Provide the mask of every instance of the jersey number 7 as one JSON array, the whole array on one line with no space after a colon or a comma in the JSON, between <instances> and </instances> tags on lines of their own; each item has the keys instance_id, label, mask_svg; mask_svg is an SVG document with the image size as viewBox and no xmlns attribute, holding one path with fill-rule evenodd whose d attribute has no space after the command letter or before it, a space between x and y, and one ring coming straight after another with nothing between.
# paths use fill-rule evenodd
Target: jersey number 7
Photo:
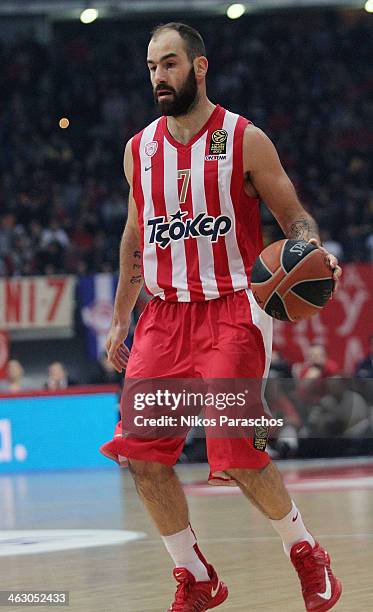
<instances>
[{"instance_id":1,"label":"jersey number 7","mask_svg":"<svg viewBox=\"0 0 373 612\"><path fill-rule=\"evenodd\" d=\"M187 192L189 186L191 171L190 169L183 169L178 171L177 175L178 179L178 180L182 180L182 184L179 197L179 202L180 204L184 204L186 200Z\"/></svg>"}]
</instances>

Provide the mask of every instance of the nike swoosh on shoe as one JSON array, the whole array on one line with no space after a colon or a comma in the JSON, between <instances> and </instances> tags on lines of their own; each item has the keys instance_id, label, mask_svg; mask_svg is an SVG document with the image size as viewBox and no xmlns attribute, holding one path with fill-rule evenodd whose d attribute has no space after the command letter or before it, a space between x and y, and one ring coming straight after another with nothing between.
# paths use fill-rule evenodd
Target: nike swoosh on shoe
<instances>
[{"instance_id":1,"label":"nike swoosh on shoe","mask_svg":"<svg viewBox=\"0 0 373 612\"><path fill-rule=\"evenodd\" d=\"M322 593L317 593L317 595L326 600L329 600L331 597L331 584L327 569L328 568L324 568L325 572L325 583L326 587L324 592Z\"/></svg>"}]
</instances>

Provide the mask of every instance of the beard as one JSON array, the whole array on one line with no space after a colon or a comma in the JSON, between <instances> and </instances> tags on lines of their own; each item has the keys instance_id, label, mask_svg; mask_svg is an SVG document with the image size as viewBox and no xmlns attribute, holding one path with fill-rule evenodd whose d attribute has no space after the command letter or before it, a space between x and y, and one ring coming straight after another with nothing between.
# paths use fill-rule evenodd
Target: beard
<instances>
[{"instance_id":1,"label":"beard","mask_svg":"<svg viewBox=\"0 0 373 612\"><path fill-rule=\"evenodd\" d=\"M156 106L162 115L177 117L182 115L186 115L196 104L198 97L198 92L197 83L193 65L185 81L178 92L173 88L167 85L158 85L154 91L154 98ZM158 91L169 91L172 95L172 97L165 99L159 99L157 95Z\"/></svg>"}]
</instances>

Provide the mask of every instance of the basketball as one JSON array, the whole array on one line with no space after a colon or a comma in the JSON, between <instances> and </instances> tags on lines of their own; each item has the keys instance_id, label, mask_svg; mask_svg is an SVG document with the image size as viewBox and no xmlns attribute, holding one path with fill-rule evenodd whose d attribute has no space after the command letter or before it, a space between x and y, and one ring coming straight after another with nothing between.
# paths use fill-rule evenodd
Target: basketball
<instances>
[{"instance_id":1,"label":"basketball","mask_svg":"<svg viewBox=\"0 0 373 612\"><path fill-rule=\"evenodd\" d=\"M333 273L325 262L323 253L315 246L304 240L284 239L271 244L262 251L255 261L252 271L251 289L258 304L264 311L272 317L285 321L296 322L314 315L320 311L330 298L334 286Z\"/></svg>"}]
</instances>

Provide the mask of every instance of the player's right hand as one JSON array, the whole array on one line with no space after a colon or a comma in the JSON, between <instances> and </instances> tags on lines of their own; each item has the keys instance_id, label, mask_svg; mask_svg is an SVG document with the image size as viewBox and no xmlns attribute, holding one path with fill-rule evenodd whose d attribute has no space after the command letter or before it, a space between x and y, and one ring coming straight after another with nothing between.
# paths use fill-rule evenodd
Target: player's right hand
<instances>
[{"instance_id":1,"label":"player's right hand","mask_svg":"<svg viewBox=\"0 0 373 612\"><path fill-rule=\"evenodd\" d=\"M331 300L334 295L337 289L340 279L342 275L342 269L339 265L338 259L332 254L327 251L315 238L309 240L309 242L318 248L323 254L325 258L325 263L333 272L334 287L330 298Z\"/></svg>"},{"instance_id":2,"label":"player's right hand","mask_svg":"<svg viewBox=\"0 0 373 612\"><path fill-rule=\"evenodd\" d=\"M106 342L106 348L108 360L120 374L126 368L130 353L129 349L123 344L128 334L129 328L129 320L128 322L119 324L120 323L112 323Z\"/></svg>"}]
</instances>

